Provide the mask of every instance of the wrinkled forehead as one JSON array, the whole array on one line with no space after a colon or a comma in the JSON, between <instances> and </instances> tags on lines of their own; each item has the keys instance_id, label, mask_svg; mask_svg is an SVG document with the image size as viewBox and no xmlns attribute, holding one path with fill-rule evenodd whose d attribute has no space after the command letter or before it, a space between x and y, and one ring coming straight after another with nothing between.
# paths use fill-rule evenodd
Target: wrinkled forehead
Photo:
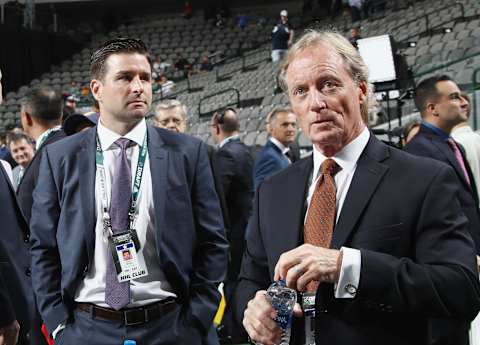
<instances>
[{"instance_id":1,"label":"wrinkled forehead","mask_svg":"<svg viewBox=\"0 0 480 345\"><path fill-rule=\"evenodd\" d=\"M291 61L286 70L286 80L288 84L301 82L306 78L310 78L325 74L330 74L345 78L350 77L351 79L351 74L342 56L338 53L329 45L322 43L318 43L314 45L298 51L292 56Z\"/></svg>"}]
</instances>

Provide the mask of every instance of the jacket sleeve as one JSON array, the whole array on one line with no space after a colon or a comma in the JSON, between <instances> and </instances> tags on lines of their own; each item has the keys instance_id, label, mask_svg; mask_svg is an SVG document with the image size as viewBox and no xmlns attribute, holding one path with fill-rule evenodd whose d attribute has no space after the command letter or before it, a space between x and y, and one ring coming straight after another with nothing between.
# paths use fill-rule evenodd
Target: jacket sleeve
<instances>
[{"instance_id":1,"label":"jacket sleeve","mask_svg":"<svg viewBox=\"0 0 480 345\"><path fill-rule=\"evenodd\" d=\"M202 325L205 334L210 328L221 297L216 286L225 279L227 266L228 246L225 235L220 207L213 180L205 145L201 143L198 148L197 157L192 189L192 201L198 241L195 250L194 264L190 288L191 294L190 305L192 314L196 322Z\"/></svg>"},{"instance_id":2,"label":"jacket sleeve","mask_svg":"<svg viewBox=\"0 0 480 345\"><path fill-rule=\"evenodd\" d=\"M37 301L39 311L50 333L61 323L67 320L69 313L63 302L61 292L61 267L56 235L60 208L58 192L48 152L48 146L43 151L42 159L41 159L38 182L33 194L34 199L30 227L31 232L32 282Z\"/></svg>"},{"instance_id":3,"label":"jacket sleeve","mask_svg":"<svg viewBox=\"0 0 480 345\"><path fill-rule=\"evenodd\" d=\"M456 196L458 192L456 179L453 170L447 166L442 166L431 181L422 204L415 234L415 239L411 258L398 258L388 254L361 249L362 261L360 283L356 298L381 304L393 312L423 313L435 317L451 317L469 320L473 319L480 309L480 287L473 241L467 230L467 219L463 214Z\"/></svg>"}]
</instances>

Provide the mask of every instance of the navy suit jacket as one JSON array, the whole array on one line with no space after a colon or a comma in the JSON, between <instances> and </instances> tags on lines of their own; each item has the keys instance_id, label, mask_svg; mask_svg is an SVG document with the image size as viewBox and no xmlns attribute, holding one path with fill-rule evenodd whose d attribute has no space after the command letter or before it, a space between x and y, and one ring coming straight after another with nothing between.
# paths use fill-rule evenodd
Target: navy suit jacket
<instances>
[{"instance_id":1,"label":"navy suit jacket","mask_svg":"<svg viewBox=\"0 0 480 345\"><path fill-rule=\"evenodd\" d=\"M2 165L0 163L0 219L2 223L0 231L0 327L6 326L16 319L19 321L21 327L20 338L23 339L25 334L29 331L31 312L34 308L34 297L30 282L29 271L29 266L30 257L28 247L24 242L24 238L27 232L27 225L18 207L12 185Z\"/></svg>"},{"instance_id":2,"label":"navy suit jacket","mask_svg":"<svg viewBox=\"0 0 480 345\"><path fill-rule=\"evenodd\" d=\"M317 291L316 306L316 344L343 345L384 345L428 345L428 316L442 316L466 320L474 318L480 309L480 289L473 242L467 230L467 219L462 213L457 197L458 189L453 170L444 164L430 159L416 157L381 143L372 135L359 160L334 231L331 246L337 249L343 246L359 249L361 254L361 268L359 285L354 299L334 299L332 284L322 283ZM313 159L310 155L261 184L256 194L252 218L247 229L247 249L243 261L237 293L237 314L240 320L247 304L257 291L268 287L274 275L275 266L281 254L302 244L306 197L313 167ZM292 344L302 344L303 336L302 321L294 324Z\"/></svg>"},{"instance_id":3,"label":"navy suit jacket","mask_svg":"<svg viewBox=\"0 0 480 345\"><path fill-rule=\"evenodd\" d=\"M286 157L277 146L268 140L258 156L255 162L254 171L254 185L255 191L260 183L267 177L286 168L290 163Z\"/></svg>"},{"instance_id":4,"label":"navy suit jacket","mask_svg":"<svg viewBox=\"0 0 480 345\"><path fill-rule=\"evenodd\" d=\"M249 148L238 139L228 142L216 151L217 162L219 169L220 178L227 206L230 223L230 228L227 234L230 243L231 259L228 272L228 280L236 280L239 274L241 261L244 251L245 231L250 217L254 193L253 180L253 159Z\"/></svg>"},{"instance_id":5,"label":"navy suit jacket","mask_svg":"<svg viewBox=\"0 0 480 345\"><path fill-rule=\"evenodd\" d=\"M46 139L34 156L25 170L22 178L17 188L17 195L19 204L28 224L30 222L32 205L33 205L33 192L37 183L39 172L42 153L46 146L59 140L65 138L66 134L61 130L54 133L53 135Z\"/></svg>"},{"instance_id":6,"label":"navy suit jacket","mask_svg":"<svg viewBox=\"0 0 480 345\"><path fill-rule=\"evenodd\" d=\"M161 267L178 298L187 318L186 322L204 335L209 331L220 299L217 286L225 277L227 257L227 247L218 199L214 186L205 146L200 140L162 129L147 126L148 136L148 146L156 220L156 247ZM43 153L39 178L35 191L31 222L32 260L32 279L36 294L39 310L50 333L61 323L66 321L72 312L75 292L89 268L94 256L95 234L95 146L96 126L46 147Z\"/></svg>"},{"instance_id":7,"label":"navy suit jacket","mask_svg":"<svg viewBox=\"0 0 480 345\"><path fill-rule=\"evenodd\" d=\"M424 126L420 126L420 130L414 138L405 146L405 150L410 153L431 158L445 163L452 167L455 172L459 188L458 198L463 212L467 217L469 221L469 230L471 235L475 242L477 255L480 255L480 213L478 205L478 198L472 172L464 153L462 152L464 163L471 182L471 187L467 182L462 169L457 161L454 153L449 144L432 130Z\"/></svg>"}]
</instances>

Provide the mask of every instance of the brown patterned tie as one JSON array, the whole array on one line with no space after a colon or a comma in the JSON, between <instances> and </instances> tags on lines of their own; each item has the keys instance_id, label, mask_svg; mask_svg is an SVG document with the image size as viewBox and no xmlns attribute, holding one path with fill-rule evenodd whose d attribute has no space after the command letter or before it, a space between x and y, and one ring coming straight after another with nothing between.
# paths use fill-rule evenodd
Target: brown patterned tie
<instances>
[{"instance_id":1,"label":"brown patterned tie","mask_svg":"<svg viewBox=\"0 0 480 345\"><path fill-rule=\"evenodd\" d=\"M320 166L320 174L318 181L311 199L304 228L304 242L316 246L329 248L332 237L335 222L336 204L336 188L334 178L335 174L342 169L333 159L326 159ZM318 289L318 282L312 280L307 287L307 291L314 292Z\"/></svg>"}]
</instances>

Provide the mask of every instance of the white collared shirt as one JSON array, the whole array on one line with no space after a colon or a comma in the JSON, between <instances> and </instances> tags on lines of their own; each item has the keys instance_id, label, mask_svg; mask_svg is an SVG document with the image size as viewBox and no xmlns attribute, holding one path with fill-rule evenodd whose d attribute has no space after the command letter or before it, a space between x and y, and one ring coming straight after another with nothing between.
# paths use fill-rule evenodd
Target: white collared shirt
<instances>
[{"instance_id":1,"label":"white collared shirt","mask_svg":"<svg viewBox=\"0 0 480 345\"><path fill-rule=\"evenodd\" d=\"M126 308L135 307L152 303L170 297L176 297L162 270L157 256L155 240L156 226L149 158L147 154L138 200L138 215L135 226L141 247L138 256L139 263L147 266L148 276L130 281L130 286L132 301ZM99 181L99 175L97 172L95 187L96 220L95 233L95 246L94 257L91 267L76 292L75 301L93 304L104 307L109 307L105 302L105 288L107 259L111 254L108 248L108 242L103 230L102 217L101 191ZM120 155L120 149L113 143L122 136L108 129L99 121L97 131L100 143L104 156L104 163L106 178L106 194L110 205L111 183L114 167L113 160ZM136 144L127 148L127 157L131 164L132 184L138 161L139 149L143 142L147 129L145 119L123 137L131 140Z\"/></svg>"},{"instance_id":2,"label":"white collared shirt","mask_svg":"<svg viewBox=\"0 0 480 345\"><path fill-rule=\"evenodd\" d=\"M357 165L358 160L366 146L370 137L370 131L365 127L359 136L358 136L335 155L329 158L333 159L342 169L333 177L336 185L336 222L338 222L346 196L354 175ZM344 247L340 250L343 252L342 266L338 283L335 287L335 298L353 298L355 293L352 294L358 287L360 277L361 257L360 250ZM311 199L320 175L319 172L321 164L328 158L314 147L313 152L313 169L312 182L308 188L307 203L309 209ZM308 213L308 208L305 219Z\"/></svg>"},{"instance_id":3,"label":"white collared shirt","mask_svg":"<svg viewBox=\"0 0 480 345\"><path fill-rule=\"evenodd\" d=\"M278 147L286 159L291 163L290 157L286 156L286 153L290 151L290 148L283 145L280 141L273 137L270 137L269 139L274 145Z\"/></svg>"}]
</instances>

